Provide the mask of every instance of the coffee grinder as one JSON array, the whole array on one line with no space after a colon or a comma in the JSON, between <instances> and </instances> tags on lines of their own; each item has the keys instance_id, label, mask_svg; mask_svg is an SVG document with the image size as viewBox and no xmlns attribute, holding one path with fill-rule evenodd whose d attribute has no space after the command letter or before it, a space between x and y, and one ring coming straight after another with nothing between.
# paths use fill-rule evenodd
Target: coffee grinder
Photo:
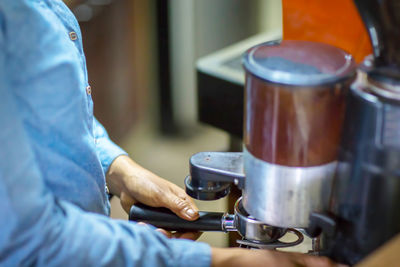
<instances>
[{"instance_id":1,"label":"coffee grinder","mask_svg":"<svg viewBox=\"0 0 400 267\"><path fill-rule=\"evenodd\" d=\"M198 221L188 222L178 218L164 209L155 209L138 206L132 207L130 219L146 222L168 230L237 231L244 238L237 242L246 247L269 248L276 248L296 245L304 239L300 231L308 227L310 212L321 212L327 209L333 176L337 165L337 153L344 116L346 94L355 76L355 62L351 55L340 49L330 45L316 42L283 40L264 43L249 49L243 57L243 65L246 70L244 144L243 153L215 152L199 152L190 158L190 174L185 180L186 191L191 197L202 200L216 200L229 194L231 186L236 186L242 190L242 197L236 202L234 214L214 213L201 212ZM278 240L287 232L292 232L297 236L297 240L287 243Z\"/></svg>"}]
</instances>

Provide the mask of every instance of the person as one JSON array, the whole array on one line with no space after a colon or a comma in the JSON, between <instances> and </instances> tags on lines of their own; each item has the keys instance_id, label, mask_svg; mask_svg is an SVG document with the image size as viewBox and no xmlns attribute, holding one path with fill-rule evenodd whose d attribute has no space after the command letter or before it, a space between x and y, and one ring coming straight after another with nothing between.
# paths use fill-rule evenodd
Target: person
<instances>
[{"instance_id":1,"label":"person","mask_svg":"<svg viewBox=\"0 0 400 267\"><path fill-rule=\"evenodd\" d=\"M0 266L223 266L296 266L303 265L328 266L332 264L328 259L296 254L238 249L211 248L206 244L184 239L168 239L162 230L156 231L153 227L109 218L109 207L108 190L121 198L121 203L126 210L137 201L152 206L167 207L184 219L195 220L198 216L197 207L182 189L136 164L125 152L111 141L102 125L93 116L93 105L79 27L73 15L61 0L1 0L0 5L0 143ZM180 237L195 237L195 233L186 233Z\"/></svg>"}]
</instances>

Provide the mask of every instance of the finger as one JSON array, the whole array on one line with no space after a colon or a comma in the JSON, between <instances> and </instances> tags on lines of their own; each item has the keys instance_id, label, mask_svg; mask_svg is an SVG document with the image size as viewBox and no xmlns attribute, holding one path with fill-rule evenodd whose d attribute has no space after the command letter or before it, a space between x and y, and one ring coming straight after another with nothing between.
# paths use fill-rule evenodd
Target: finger
<instances>
[{"instance_id":1,"label":"finger","mask_svg":"<svg viewBox=\"0 0 400 267\"><path fill-rule=\"evenodd\" d=\"M147 224L143 222L137 222L136 226L137 225L143 227L145 227L149 229L150 229L150 226Z\"/></svg>"},{"instance_id":2,"label":"finger","mask_svg":"<svg viewBox=\"0 0 400 267\"><path fill-rule=\"evenodd\" d=\"M172 193L170 193L165 196L163 200L164 203L166 208L168 208L181 218L192 221L197 219L199 216L197 207L193 207L191 203L191 202L186 199L183 199L176 195Z\"/></svg>"},{"instance_id":3,"label":"finger","mask_svg":"<svg viewBox=\"0 0 400 267\"><path fill-rule=\"evenodd\" d=\"M161 233L167 237L168 238L172 238L173 236L174 235L170 232L160 228L158 228L155 230Z\"/></svg>"},{"instance_id":4,"label":"finger","mask_svg":"<svg viewBox=\"0 0 400 267\"><path fill-rule=\"evenodd\" d=\"M173 192L179 197L184 200L188 202L188 203L195 212L199 212L197 211L199 210L193 199L188 195L186 193L183 189L175 185L174 186L172 189Z\"/></svg>"},{"instance_id":5,"label":"finger","mask_svg":"<svg viewBox=\"0 0 400 267\"><path fill-rule=\"evenodd\" d=\"M176 238L183 239L196 240L201 236L202 232L178 232L174 234L175 239Z\"/></svg>"}]
</instances>

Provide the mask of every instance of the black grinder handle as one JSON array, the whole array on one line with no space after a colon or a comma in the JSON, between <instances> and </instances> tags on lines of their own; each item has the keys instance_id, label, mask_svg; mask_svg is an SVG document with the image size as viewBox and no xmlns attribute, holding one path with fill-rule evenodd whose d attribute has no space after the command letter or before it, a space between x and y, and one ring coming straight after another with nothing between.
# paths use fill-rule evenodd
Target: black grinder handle
<instances>
[{"instance_id":1,"label":"black grinder handle","mask_svg":"<svg viewBox=\"0 0 400 267\"><path fill-rule=\"evenodd\" d=\"M199 212L199 218L195 221L189 221L182 219L176 215L168 209L164 208L156 208L147 206L143 204L136 204L131 207L129 215L129 220L132 221L142 222L150 224L158 228L162 228L169 231L224 231L222 226L223 222L224 213L212 212Z\"/></svg>"}]
</instances>

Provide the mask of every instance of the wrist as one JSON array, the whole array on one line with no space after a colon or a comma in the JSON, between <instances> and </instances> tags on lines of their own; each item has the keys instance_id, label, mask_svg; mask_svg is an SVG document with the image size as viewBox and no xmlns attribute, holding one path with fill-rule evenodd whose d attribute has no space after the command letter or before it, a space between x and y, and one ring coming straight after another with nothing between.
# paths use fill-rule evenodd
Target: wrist
<instances>
[{"instance_id":1,"label":"wrist","mask_svg":"<svg viewBox=\"0 0 400 267\"><path fill-rule=\"evenodd\" d=\"M111 163L109 168L106 174L106 182L109 189L110 193L119 197L122 191L125 187L128 165L128 161L129 157L125 155L121 155L117 157L116 157L112 163Z\"/></svg>"},{"instance_id":2,"label":"wrist","mask_svg":"<svg viewBox=\"0 0 400 267\"><path fill-rule=\"evenodd\" d=\"M130 192L136 188L140 188L140 179L146 179L153 174L133 161L130 157L125 155L121 155L116 158L111 165L106 175L106 180L109 187L111 193L120 196L122 191Z\"/></svg>"}]
</instances>

